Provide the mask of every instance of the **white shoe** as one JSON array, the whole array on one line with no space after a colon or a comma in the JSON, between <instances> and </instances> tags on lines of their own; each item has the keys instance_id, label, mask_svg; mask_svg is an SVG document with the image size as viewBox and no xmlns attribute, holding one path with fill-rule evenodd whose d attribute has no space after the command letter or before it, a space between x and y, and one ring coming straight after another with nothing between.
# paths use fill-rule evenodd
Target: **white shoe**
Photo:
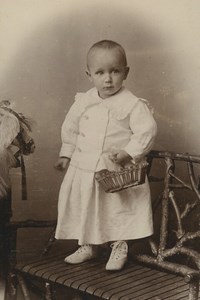
<instances>
[{"instance_id":1,"label":"white shoe","mask_svg":"<svg viewBox=\"0 0 200 300\"><path fill-rule=\"evenodd\" d=\"M77 251L76 251L72 254L66 257L64 260L67 263L74 264L78 264L94 258L97 256L96 253L96 251L94 251L94 247L91 245L84 245L80 247L79 247Z\"/></svg>"},{"instance_id":2,"label":"white shoe","mask_svg":"<svg viewBox=\"0 0 200 300\"><path fill-rule=\"evenodd\" d=\"M117 241L112 244L111 245L112 251L109 259L106 265L106 270L113 271L121 270L124 266L127 260L128 250L128 246L126 242L124 241Z\"/></svg>"}]
</instances>

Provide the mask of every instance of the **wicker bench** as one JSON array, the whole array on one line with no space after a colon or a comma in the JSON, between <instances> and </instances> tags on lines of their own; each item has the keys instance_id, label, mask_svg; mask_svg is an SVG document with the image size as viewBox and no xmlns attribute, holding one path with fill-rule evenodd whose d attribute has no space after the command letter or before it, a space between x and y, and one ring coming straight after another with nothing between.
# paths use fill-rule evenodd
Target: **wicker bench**
<instances>
[{"instance_id":1,"label":"wicker bench","mask_svg":"<svg viewBox=\"0 0 200 300\"><path fill-rule=\"evenodd\" d=\"M129 262L123 270L119 272L107 272L105 269L105 259L103 259L92 261L78 265L66 265L63 260L64 256L52 257L45 259L39 259L33 262L26 264L21 264L17 266L18 270L26 280L26 285L28 277L31 283L38 278L43 281L43 284L48 283L53 287L61 285L78 291L84 294L93 295L101 299L121 300L136 299L175 299L188 299L189 290L189 286L181 277L140 265L134 262ZM68 299L66 297L62 299Z\"/></svg>"},{"instance_id":2,"label":"wicker bench","mask_svg":"<svg viewBox=\"0 0 200 300\"><path fill-rule=\"evenodd\" d=\"M166 299L184 299L195 300L199 299L200 257L198 245L196 241L200 236L200 231L195 229L186 229L189 223L185 222L190 216L193 218L200 203L200 199L199 184L196 179L196 165L200 164L200 156L196 156L167 152L152 151L148 156L149 164L149 177L150 181L159 183L160 188L160 192L153 203L154 216L161 215L161 220L155 222L156 228L155 236L148 239L149 249L143 253L136 254L131 256L125 268L118 272L109 272L105 270L105 262L107 258L103 256L101 259L87 262L79 265L68 265L62 260L67 253L52 255L50 250L53 239L52 236L46 248L47 255L26 263L13 264L9 272L11 278L15 277L13 286L18 282L22 288L25 300L31 299L28 292L32 285L35 290L38 283L42 283L45 288L44 294L45 299L68 299L67 294L61 298L55 294L56 289L60 287L70 288L75 291L85 299L102 299L123 300L138 299L142 300L149 299L159 300ZM21 227L36 227L51 226L56 223L27 221L13 224L9 224L10 233L15 232ZM182 189L190 194L188 197L184 196L184 201L180 201L176 195ZM153 168L158 173L163 173L163 178L159 178L152 175ZM155 169L153 167L155 160Z\"/></svg>"}]
</instances>

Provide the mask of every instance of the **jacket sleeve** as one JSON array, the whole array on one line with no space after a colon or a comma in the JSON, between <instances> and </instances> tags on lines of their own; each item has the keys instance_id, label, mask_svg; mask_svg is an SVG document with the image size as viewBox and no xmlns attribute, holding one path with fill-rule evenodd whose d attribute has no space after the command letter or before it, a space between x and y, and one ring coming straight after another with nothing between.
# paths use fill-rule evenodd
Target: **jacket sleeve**
<instances>
[{"instance_id":1,"label":"jacket sleeve","mask_svg":"<svg viewBox=\"0 0 200 300\"><path fill-rule=\"evenodd\" d=\"M61 149L59 155L60 157L64 156L65 157L71 158L76 146L77 137L79 133L79 121L81 113L81 110L79 96L78 97L76 96L74 104L71 107L65 118L65 119L62 125L61 132L61 136L62 144Z\"/></svg>"},{"instance_id":2,"label":"jacket sleeve","mask_svg":"<svg viewBox=\"0 0 200 300\"><path fill-rule=\"evenodd\" d=\"M129 142L125 147L124 150L135 160L139 159L146 155L152 148L153 144L157 131L157 126L152 114L147 105L144 101L140 100L136 103L136 104L132 111L130 115L130 127L133 133Z\"/></svg>"}]
</instances>

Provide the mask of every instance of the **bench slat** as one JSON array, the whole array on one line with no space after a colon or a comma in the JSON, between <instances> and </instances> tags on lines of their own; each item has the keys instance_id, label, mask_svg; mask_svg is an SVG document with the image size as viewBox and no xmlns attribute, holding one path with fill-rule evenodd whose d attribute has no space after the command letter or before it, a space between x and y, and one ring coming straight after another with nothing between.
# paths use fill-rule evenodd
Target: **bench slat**
<instances>
[{"instance_id":1,"label":"bench slat","mask_svg":"<svg viewBox=\"0 0 200 300\"><path fill-rule=\"evenodd\" d=\"M182 287L178 286L174 289L176 290L171 290L162 295L161 294L162 298L163 299L168 300L172 300L172 296L173 298L173 300L177 300L186 299L188 300L188 287L186 283L185 285L181 286Z\"/></svg>"},{"instance_id":2,"label":"bench slat","mask_svg":"<svg viewBox=\"0 0 200 300\"><path fill-rule=\"evenodd\" d=\"M161 283L157 281L152 282L153 286L144 288L142 296L142 300L145 300L154 298L155 296L160 297L168 291L173 289L173 293L174 295L177 291L177 287L178 288L182 290L185 285L185 284L182 279L183 278L177 278L177 280L178 281L174 282L174 279L170 279L166 281L168 282L161 282ZM137 292L128 293L129 299L138 299L138 296L139 298L141 294L141 290ZM121 300L124 300L123 296L122 298L118 298ZM155 287L155 283L156 285L156 290Z\"/></svg>"},{"instance_id":3,"label":"bench slat","mask_svg":"<svg viewBox=\"0 0 200 300\"><path fill-rule=\"evenodd\" d=\"M109 272L105 270L105 264L103 264L103 271L102 275L100 279L92 280L86 284L85 284L84 288L80 286L78 287L82 290L84 290L90 293L91 294L93 294L96 288L103 286L110 280L112 282L114 282L116 280L118 281L121 276L125 276L126 278L131 275L133 271L133 266L134 268L134 269L139 271L142 272L142 268L134 265L127 266L123 271L119 272Z\"/></svg>"},{"instance_id":4,"label":"bench slat","mask_svg":"<svg viewBox=\"0 0 200 300\"><path fill-rule=\"evenodd\" d=\"M86 291L90 284L95 286L95 288L94 292L96 296L100 296L106 291L110 288L111 284L116 284L117 287L119 287L122 282L127 282L128 278L131 282L136 279L137 273L139 277L145 271L141 268L139 269L135 268L135 272L133 276L132 274L133 272L132 268L129 268L128 271L130 271L122 274L120 274L118 273L114 275L115 274L108 274L108 272L105 272L105 277L101 277L101 278L99 281L94 278L93 282L92 280L87 282L82 286L81 284L78 289ZM145 272L151 272L151 270L149 270Z\"/></svg>"},{"instance_id":5,"label":"bench slat","mask_svg":"<svg viewBox=\"0 0 200 300\"><path fill-rule=\"evenodd\" d=\"M36 268L36 269L41 266L45 266L46 263L48 265L51 261L54 262L56 260L60 261L61 257L63 257L63 255L61 255L56 257L55 256L47 258L46 257L42 257L36 260L36 259L32 261L33 262L27 264L27 263L25 264L21 263L16 266L16 269L18 269L24 272L28 273L30 272L32 268Z\"/></svg>"},{"instance_id":6,"label":"bench slat","mask_svg":"<svg viewBox=\"0 0 200 300\"><path fill-rule=\"evenodd\" d=\"M88 289L89 284L92 284L93 286L93 282L95 283L95 287L97 287L98 284L103 284L104 286L110 281L112 282L114 277L119 277L119 275L109 273L106 271L105 270L105 265L102 265L101 271L100 269L95 271L96 272L91 273L85 278L80 278L80 280L76 282L72 285L73 288L77 288L81 290L82 291L86 291L87 287ZM127 273L131 272L132 270L129 268L127 268Z\"/></svg>"},{"instance_id":7,"label":"bench slat","mask_svg":"<svg viewBox=\"0 0 200 300\"><path fill-rule=\"evenodd\" d=\"M110 288L107 289L106 292L102 293L101 296L107 298L108 296L109 298L111 294L114 300L114 295L117 294L123 293L126 294L129 289L135 289L135 292L140 290L144 290L146 287L146 285L151 285L151 280L157 280L160 278L165 278L163 279L164 281L167 276L167 274L161 274L163 275L157 274L155 274L152 269L151 271L151 275L149 276L145 272L145 277L144 279L144 274L140 274L140 276L136 277L132 276L132 281L129 281L127 278L127 282L124 283L124 285L120 285L117 287L116 285L116 287L112 285L114 289Z\"/></svg>"},{"instance_id":8,"label":"bench slat","mask_svg":"<svg viewBox=\"0 0 200 300\"><path fill-rule=\"evenodd\" d=\"M78 281L83 278L87 278L88 274L89 274L95 270L96 269L96 265L92 265L92 266L87 264L85 267L80 268L80 270L74 274L73 275L73 276L68 275L68 274L57 280L55 281L59 283L63 282L62 283L63 285L71 287L71 284L72 286L73 282ZM98 265L99 269L99 271L103 270L103 269L102 265Z\"/></svg>"},{"instance_id":9,"label":"bench slat","mask_svg":"<svg viewBox=\"0 0 200 300\"><path fill-rule=\"evenodd\" d=\"M110 294L110 299L114 300L115 299L126 299L125 296L129 299L139 299L141 298L142 300L147 299L144 295L154 290L156 291L156 296L159 292L160 294L160 289L168 282L169 286L174 280L174 278L170 277L167 276L170 274L163 274L166 275L161 277L161 274L157 273L154 273L151 278L143 276L137 281L133 282L130 286L119 289L115 292L114 290L111 296ZM182 278L179 278L179 281L182 281ZM135 298L132 297L134 296Z\"/></svg>"}]
</instances>

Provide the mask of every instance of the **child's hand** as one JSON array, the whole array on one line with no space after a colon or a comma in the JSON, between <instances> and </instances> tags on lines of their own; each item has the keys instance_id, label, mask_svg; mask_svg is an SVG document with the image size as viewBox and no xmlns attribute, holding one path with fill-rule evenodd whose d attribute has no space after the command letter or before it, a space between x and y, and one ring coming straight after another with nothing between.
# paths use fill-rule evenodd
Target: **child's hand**
<instances>
[{"instance_id":1,"label":"child's hand","mask_svg":"<svg viewBox=\"0 0 200 300\"><path fill-rule=\"evenodd\" d=\"M120 151L114 154L110 155L110 159L115 163L119 164L123 166L124 165L132 159L132 158L126 151L122 150L120 150Z\"/></svg>"},{"instance_id":2,"label":"child's hand","mask_svg":"<svg viewBox=\"0 0 200 300\"><path fill-rule=\"evenodd\" d=\"M59 158L55 165L53 166L58 170L62 171L64 170L68 167L70 160L69 158L65 157L59 157Z\"/></svg>"}]
</instances>

